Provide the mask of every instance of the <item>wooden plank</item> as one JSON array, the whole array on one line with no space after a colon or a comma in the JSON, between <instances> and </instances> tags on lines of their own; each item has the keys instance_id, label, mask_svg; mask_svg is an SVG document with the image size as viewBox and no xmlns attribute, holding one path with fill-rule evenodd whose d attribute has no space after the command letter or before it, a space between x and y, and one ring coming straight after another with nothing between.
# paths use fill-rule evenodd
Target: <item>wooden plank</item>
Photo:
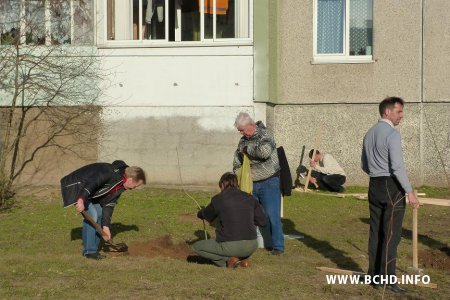
<instances>
[{"instance_id":1,"label":"wooden plank","mask_svg":"<svg viewBox=\"0 0 450 300\"><path fill-rule=\"evenodd\" d=\"M309 165L308 172L307 176L305 180L304 190L305 192L309 191L308 186L309 186L309 182L311 177L312 169L314 169L310 166ZM313 148L313 157L314 159L314 155L316 150L317 149Z\"/></svg>"},{"instance_id":2,"label":"wooden plank","mask_svg":"<svg viewBox=\"0 0 450 300\"><path fill-rule=\"evenodd\" d=\"M420 287L431 288L436 289L438 287L437 284L433 283L430 283L426 284L422 282L417 282L417 284L416 285Z\"/></svg>"},{"instance_id":3,"label":"wooden plank","mask_svg":"<svg viewBox=\"0 0 450 300\"><path fill-rule=\"evenodd\" d=\"M413 269L418 269L418 210L417 208L413 208L412 229L412 244L413 250L412 248L413 262Z\"/></svg>"},{"instance_id":4,"label":"wooden plank","mask_svg":"<svg viewBox=\"0 0 450 300\"><path fill-rule=\"evenodd\" d=\"M280 203L281 201L280 213L280 217L283 218L284 216L284 200L283 195L281 195L281 199Z\"/></svg>"},{"instance_id":5,"label":"wooden plank","mask_svg":"<svg viewBox=\"0 0 450 300\"><path fill-rule=\"evenodd\" d=\"M316 269L318 269L322 271L331 273L347 275L366 275L366 274L362 272L358 272L349 270L337 269L338 268L320 267L316 267Z\"/></svg>"},{"instance_id":6,"label":"wooden plank","mask_svg":"<svg viewBox=\"0 0 450 300\"><path fill-rule=\"evenodd\" d=\"M341 198L352 197L360 199L367 199L368 195L364 193L328 193L324 193L316 192L309 190L308 191L313 193L317 195L321 195L325 196ZM450 199L430 198L423 198L419 197L418 199L421 205L427 204L428 205L446 206L450 206ZM299 188L295 188L295 191L303 192L305 191ZM408 197L406 197L406 200L408 204L409 202ZM417 194L420 195L420 193Z\"/></svg>"},{"instance_id":7,"label":"wooden plank","mask_svg":"<svg viewBox=\"0 0 450 300\"><path fill-rule=\"evenodd\" d=\"M368 195L364 193L351 193L347 194L343 193L324 193L318 192L314 190L309 190L309 188L306 192L310 192L312 194L324 196L340 198L346 198L350 197L360 199L367 199L368 197ZM298 192L305 192L304 190L305 189L298 188L293 189Z\"/></svg>"},{"instance_id":8,"label":"wooden plank","mask_svg":"<svg viewBox=\"0 0 450 300\"><path fill-rule=\"evenodd\" d=\"M324 124L322 122L321 124L317 131L315 135L315 139L313 147L313 154L311 159L314 160L316 150L319 148L322 136L323 131L322 130ZM305 181L304 192L308 191L309 180L310 180L313 167L309 167L308 173L306 178ZM309 123L308 128L312 127L311 126Z\"/></svg>"},{"instance_id":9,"label":"wooden plank","mask_svg":"<svg viewBox=\"0 0 450 300\"><path fill-rule=\"evenodd\" d=\"M412 244L413 250L412 248L413 262L413 269L418 270L418 210L417 208L413 208L412 227ZM420 201L417 196L417 190L414 190L414 193L419 202L421 202Z\"/></svg>"},{"instance_id":10,"label":"wooden plank","mask_svg":"<svg viewBox=\"0 0 450 300\"><path fill-rule=\"evenodd\" d=\"M435 205L442 206L450 206L450 199L446 199L430 198L420 198L418 199L421 205L422 204Z\"/></svg>"},{"instance_id":11,"label":"wooden plank","mask_svg":"<svg viewBox=\"0 0 450 300\"><path fill-rule=\"evenodd\" d=\"M360 199L368 199L368 197L367 193L339 193L338 192L337 197L341 198L352 197Z\"/></svg>"}]
</instances>

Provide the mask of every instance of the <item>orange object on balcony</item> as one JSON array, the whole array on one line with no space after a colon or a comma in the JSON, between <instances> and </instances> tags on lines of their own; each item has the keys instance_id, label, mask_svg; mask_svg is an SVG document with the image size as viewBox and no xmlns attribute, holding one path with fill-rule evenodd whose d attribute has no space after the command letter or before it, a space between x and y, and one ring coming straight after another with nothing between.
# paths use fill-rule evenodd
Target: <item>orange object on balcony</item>
<instances>
[{"instance_id":1,"label":"orange object on balcony","mask_svg":"<svg viewBox=\"0 0 450 300\"><path fill-rule=\"evenodd\" d=\"M227 14L228 6L228 0L216 0L216 14L219 15L225 15ZM214 1L212 0L204 0L204 13L207 14L213 14L213 9ZM199 5L201 8L201 0L199 0Z\"/></svg>"}]
</instances>

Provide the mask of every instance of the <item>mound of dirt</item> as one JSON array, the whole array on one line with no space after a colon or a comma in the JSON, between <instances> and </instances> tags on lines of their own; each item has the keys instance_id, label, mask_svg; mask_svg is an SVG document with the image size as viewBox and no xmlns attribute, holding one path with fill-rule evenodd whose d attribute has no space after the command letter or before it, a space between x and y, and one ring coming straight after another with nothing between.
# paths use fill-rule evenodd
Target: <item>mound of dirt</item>
<instances>
[{"instance_id":1,"label":"mound of dirt","mask_svg":"<svg viewBox=\"0 0 450 300\"><path fill-rule=\"evenodd\" d=\"M193 253L189 245L184 242L176 244L172 241L172 239L169 235L165 235L156 239L143 242L136 242L129 244L128 253L129 256L137 256L154 257L158 256L163 257L168 257L182 260L186 260L188 256L192 255Z\"/></svg>"},{"instance_id":2,"label":"mound of dirt","mask_svg":"<svg viewBox=\"0 0 450 300\"><path fill-rule=\"evenodd\" d=\"M420 251L418 255L419 261L423 268L429 268L441 270L448 271L450 270L450 248L446 247L440 249L431 249L433 250L428 249Z\"/></svg>"}]
</instances>

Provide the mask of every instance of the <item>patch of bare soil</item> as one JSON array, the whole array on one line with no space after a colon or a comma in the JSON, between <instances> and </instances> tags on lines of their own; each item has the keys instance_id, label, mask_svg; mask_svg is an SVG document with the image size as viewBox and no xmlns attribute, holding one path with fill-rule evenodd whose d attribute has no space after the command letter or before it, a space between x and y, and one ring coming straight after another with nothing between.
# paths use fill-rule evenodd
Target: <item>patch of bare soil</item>
<instances>
[{"instance_id":1,"label":"patch of bare soil","mask_svg":"<svg viewBox=\"0 0 450 300\"><path fill-rule=\"evenodd\" d=\"M197 213L195 212L192 213L180 214L179 217L181 221L195 223L202 223L200 219L197 217Z\"/></svg>"},{"instance_id":2,"label":"patch of bare soil","mask_svg":"<svg viewBox=\"0 0 450 300\"><path fill-rule=\"evenodd\" d=\"M428 249L420 251L418 256L419 262L423 268L429 268L447 271L450 272L450 247L445 247L441 249Z\"/></svg>"},{"instance_id":3,"label":"patch of bare soil","mask_svg":"<svg viewBox=\"0 0 450 300\"><path fill-rule=\"evenodd\" d=\"M189 245L183 242L176 244L172 241L172 238L168 235L166 235L155 239L143 242L135 242L128 245L128 256L134 256L157 257L157 256L174 258L175 259L186 260L188 256L192 255L193 253Z\"/></svg>"}]
</instances>

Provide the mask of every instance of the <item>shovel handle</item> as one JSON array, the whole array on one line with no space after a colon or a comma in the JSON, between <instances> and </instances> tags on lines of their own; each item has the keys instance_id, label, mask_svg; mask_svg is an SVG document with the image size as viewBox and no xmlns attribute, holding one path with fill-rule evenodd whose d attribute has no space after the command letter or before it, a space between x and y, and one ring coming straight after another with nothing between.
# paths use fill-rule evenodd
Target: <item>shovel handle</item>
<instances>
[{"instance_id":1,"label":"shovel handle","mask_svg":"<svg viewBox=\"0 0 450 300\"><path fill-rule=\"evenodd\" d=\"M104 232L102 229L95 221L86 211L82 211L81 213L85 219L86 219L93 225L95 229L102 237L105 241L109 243L109 245L119 252L125 252L128 250L128 246L119 244L115 245L112 239L107 239L108 237Z\"/></svg>"},{"instance_id":2,"label":"shovel handle","mask_svg":"<svg viewBox=\"0 0 450 300\"><path fill-rule=\"evenodd\" d=\"M83 210L81 213L85 219L86 219L93 225L95 229L102 237L105 241L107 240L107 236L106 235L98 223L90 216L88 212Z\"/></svg>"}]
</instances>

